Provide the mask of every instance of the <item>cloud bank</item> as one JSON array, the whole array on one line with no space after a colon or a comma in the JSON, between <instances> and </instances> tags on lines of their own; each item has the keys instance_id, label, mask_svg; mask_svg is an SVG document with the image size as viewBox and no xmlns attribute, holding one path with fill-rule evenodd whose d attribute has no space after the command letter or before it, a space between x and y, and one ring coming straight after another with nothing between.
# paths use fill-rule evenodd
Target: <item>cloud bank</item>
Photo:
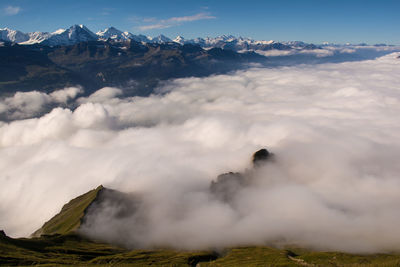
<instances>
[{"instance_id":1,"label":"cloud bank","mask_svg":"<svg viewBox=\"0 0 400 267\"><path fill-rule=\"evenodd\" d=\"M256 68L227 75L173 80L158 89L161 94L144 97L121 98L121 89L107 87L88 97L76 99L78 106L75 110L58 107L39 118L0 123L0 223L7 233L14 236L29 235L60 210L68 200L101 185L139 196L144 200L138 212L147 221L142 225L136 215L117 220L107 220L116 208L111 206L102 214L93 215L99 223L85 233L111 241L118 240L128 246L145 247L169 246L190 249L218 248L226 246L268 244L273 245L296 244L313 248L357 252L391 251L400 249L399 211L400 191L400 89L400 61L395 53L374 60L333 64L307 65L267 69ZM266 147L276 155L275 162L254 171L252 182L238 191L229 203L220 200L209 192L210 182L223 172L250 170L250 155L261 147Z\"/></svg>"},{"instance_id":2,"label":"cloud bank","mask_svg":"<svg viewBox=\"0 0 400 267\"><path fill-rule=\"evenodd\" d=\"M49 94L37 91L25 92L17 92L14 96L5 98L0 100L0 118L4 120L8 120L30 118L36 116L52 107L56 105L65 105L70 101L77 97L81 93L83 92L82 88L76 87L63 88L65 89L55 91Z\"/></svg>"}]
</instances>

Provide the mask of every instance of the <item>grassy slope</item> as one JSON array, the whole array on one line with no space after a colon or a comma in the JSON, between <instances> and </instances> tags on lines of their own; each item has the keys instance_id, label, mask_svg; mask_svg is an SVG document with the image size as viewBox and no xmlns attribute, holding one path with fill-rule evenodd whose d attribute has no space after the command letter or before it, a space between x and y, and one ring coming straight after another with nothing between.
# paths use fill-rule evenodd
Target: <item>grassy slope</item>
<instances>
[{"instance_id":1,"label":"grassy slope","mask_svg":"<svg viewBox=\"0 0 400 267\"><path fill-rule=\"evenodd\" d=\"M56 235L30 239L13 239L5 240L0 238L0 265L10 266L11 265L26 266L30 265L45 266L148 266L244 266L359 266L400 266L400 255L375 254L371 255L356 255L333 252L306 252L302 255L290 257L291 253L287 250L268 247L244 247L228 249L223 253L217 254L210 251L177 251L164 249L156 250L135 250L129 251L109 245L93 242L75 235Z\"/></svg>"},{"instance_id":2,"label":"grassy slope","mask_svg":"<svg viewBox=\"0 0 400 267\"><path fill-rule=\"evenodd\" d=\"M94 258L101 256L114 255L125 251L124 249L118 248L110 245L93 242L79 236L72 234L67 235L57 235L28 239L14 239L2 236L0 239L0 265L20 265L50 264L53 266L56 264L79 265L89 261Z\"/></svg>"},{"instance_id":3,"label":"grassy slope","mask_svg":"<svg viewBox=\"0 0 400 267\"><path fill-rule=\"evenodd\" d=\"M296 247L281 249L263 246L231 248L217 254L211 251L177 251L168 249L150 250L130 250L92 241L80 236L75 232L79 227L86 210L96 199L103 186L98 187L72 200L63 207L60 213L44 224L42 228L35 232L35 236L46 235L29 239L15 239L7 237L4 233L0 232L0 265L11 265L26 266L30 265L53 266L150 266L249 266L375 266L400 266L400 254L381 254L359 255L335 252L315 252Z\"/></svg>"},{"instance_id":4,"label":"grassy slope","mask_svg":"<svg viewBox=\"0 0 400 267\"><path fill-rule=\"evenodd\" d=\"M60 212L47 222L39 229L32 234L33 237L38 237L44 234L48 235L55 234L67 234L74 231L78 229L84 216L86 210L89 206L96 198L99 192L104 187L100 186L76 198L71 200L69 203L65 204Z\"/></svg>"}]
</instances>

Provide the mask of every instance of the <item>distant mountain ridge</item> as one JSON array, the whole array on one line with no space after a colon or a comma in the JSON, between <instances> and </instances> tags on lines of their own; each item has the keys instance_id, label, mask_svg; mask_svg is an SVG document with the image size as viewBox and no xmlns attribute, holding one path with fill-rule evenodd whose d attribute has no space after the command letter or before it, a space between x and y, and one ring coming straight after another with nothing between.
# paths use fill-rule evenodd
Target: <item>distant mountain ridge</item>
<instances>
[{"instance_id":1,"label":"distant mountain ridge","mask_svg":"<svg viewBox=\"0 0 400 267\"><path fill-rule=\"evenodd\" d=\"M0 57L3 61L0 65L0 95L12 95L17 91L27 91L38 90L46 92L51 92L60 88L79 85L85 88L85 93L89 94L105 86L114 86L124 88L125 95L149 95L157 85L159 81L175 78L192 77L203 77L212 74L219 74L242 68L252 64L265 62L266 57L253 52L245 53L240 53L230 50L218 48L204 49L197 45L187 44L183 45L173 42L161 43L163 36L151 43L138 42L132 39L121 41L110 39L122 33L117 31L104 32L103 36L108 36L107 40L93 40L93 35L86 32L85 28L79 26L68 30L59 30L59 34L51 37L38 44L24 45L8 42L0 42ZM81 37L87 40L72 45L49 45L58 42L65 44L73 42Z\"/></svg>"},{"instance_id":2,"label":"distant mountain ridge","mask_svg":"<svg viewBox=\"0 0 400 267\"><path fill-rule=\"evenodd\" d=\"M214 38L197 38L188 40L180 35L173 40L163 35L152 37L123 32L113 27L94 33L83 25L74 25L67 29L60 29L52 33L44 32L25 33L7 28L0 29L0 56L2 60L0 66L0 96L11 96L17 91L28 91L37 90L48 93L61 88L80 85L88 95L105 86L123 87L125 96L146 96L152 93L160 81L188 77L203 77L213 74L221 74L240 69L257 66L285 66L304 63L313 64L327 62L341 62L351 60L361 60L373 57L378 53L383 54L391 51L382 49L373 53L366 52L356 53L357 48L330 44L319 46L298 41L287 42L261 41L229 35L224 35Z\"/></svg>"},{"instance_id":3,"label":"distant mountain ridge","mask_svg":"<svg viewBox=\"0 0 400 267\"><path fill-rule=\"evenodd\" d=\"M223 35L214 38L210 37L190 39L186 39L179 35L173 40L161 34L155 37L151 37L140 34L136 35L126 31L124 32L114 27L110 27L96 33L93 32L83 25L74 25L67 29L60 29L52 33L46 32L38 32L24 33L20 31L4 28L0 28L0 40L21 44L41 44L51 46L58 46L71 45L82 42L91 41L105 41L109 39L116 41L123 41L132 40L143 43L156 43L160 44L173 42L181 45L188 44L195 44L205 48L222 48L236 51L245 50L269 50L274 49L283 50L287 50L295 48L312 49L318 48L315 45L297 41L293 42L276 42L272 40L268 41L262 41L254 40L249 38L237 37L230 35Z\"/></svg>"}]
</instances>

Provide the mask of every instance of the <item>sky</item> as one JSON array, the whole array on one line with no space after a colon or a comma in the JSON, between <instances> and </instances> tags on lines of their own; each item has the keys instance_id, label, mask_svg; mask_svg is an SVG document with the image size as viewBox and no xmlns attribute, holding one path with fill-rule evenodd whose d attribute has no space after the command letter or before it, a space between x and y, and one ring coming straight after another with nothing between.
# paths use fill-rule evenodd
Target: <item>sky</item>
<instances>
[{"instance_id":1,"label":"sky","mask_svg":"<svg viewBox=\"0 0 400 267\"><path fill-rule=\"evenodd\" d=\"M400 0L382 0L378 1L370 0L291 0L269 1L249 0L245 1L211 0L130 1L116 0L112 1L102 0L73 0L65 1L43 0L0 0L0 28L6 27L20 30L24 32L37 31L54 31L60 28L66 28L74 24L83 24L95 32L110 26L137 34L143 34L153 36L161 34L171 37L182 36L186 38L204 37L208 36L213 37L224 34L254 38L260 40L275 40L280 41L299 40L315 43L329 42L342 43L366 43L373 44L377 43L400 44L400 17L397 13L400 9Z\"/></svg>"}]
</instances>

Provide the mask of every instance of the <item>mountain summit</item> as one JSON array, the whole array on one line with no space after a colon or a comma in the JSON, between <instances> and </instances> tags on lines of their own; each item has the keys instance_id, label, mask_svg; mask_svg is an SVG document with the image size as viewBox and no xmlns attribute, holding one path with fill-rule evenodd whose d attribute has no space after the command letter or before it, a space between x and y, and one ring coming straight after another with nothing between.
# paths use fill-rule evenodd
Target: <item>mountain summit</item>
<instances>
[{"instance_id":1,"label":"mountain summit","mask_svg":"<svg viewBox=\"0 0 400 267\"><path fill-rule=\"evenodd\" d=\"M59 45L70 45L75 44L81 42L92 41L96 41L98 38L98 36L92 32L86 27L83 25L73 25L69 29L63 30L65 29L61 29L49 35L49 37L45 40L41 42L43 44L52 46Z\"/></svg>"},{"instance_id":2,"label":"mountain summit","mask_svg":"<svg viewBox=\"0 0 400 267\"><path fill-rule=\"evenodd\" d=\"M29 34L22 33L21 31L9 29L7 28L0 28L0 40L2 40L10 42L21 43L29 40Z\"/></svg>"},{"instance_id":3,"label":"mountain summit","mask_svg":"<svg viewBox=\"0 0 400 267\"><path fill-rule=\"evenodd\" d=\"M130 33L128 32L123 32L113 27L109 27L102 31L99 31L95 34L102 40L112 39L115 40L127 40L132 38L130 37L134 36Z\"/></svg>"}]
</instances>

